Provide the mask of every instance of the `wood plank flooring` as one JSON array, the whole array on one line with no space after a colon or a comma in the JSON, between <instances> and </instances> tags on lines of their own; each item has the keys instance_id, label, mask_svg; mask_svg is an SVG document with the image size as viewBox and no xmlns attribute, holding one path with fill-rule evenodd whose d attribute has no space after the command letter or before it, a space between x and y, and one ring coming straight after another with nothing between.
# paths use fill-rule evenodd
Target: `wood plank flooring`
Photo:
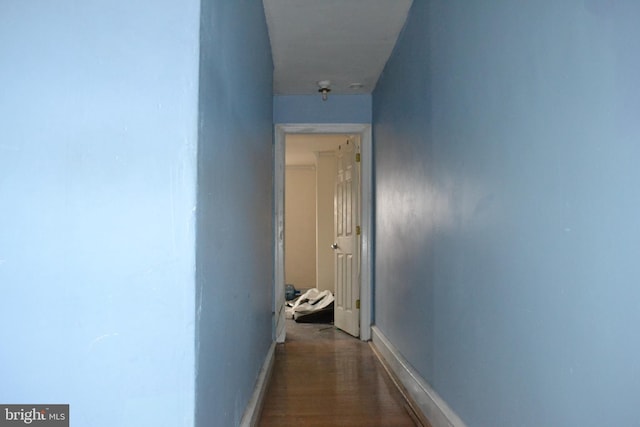
<instances>
[{"instance_id":1,"label":"wood plank flooring","mask_svg":"<svg viewBox=\"0 0 640 427\"><path fill-rule=\"evenodd\" d=\"M276 347L273 372L266 394L259 426L321 426L412 427L419 426L403 397L397 389L367 343L352 337L330 325L303 324L287 321L287 342Z\"/></svg>"}]
</instances>

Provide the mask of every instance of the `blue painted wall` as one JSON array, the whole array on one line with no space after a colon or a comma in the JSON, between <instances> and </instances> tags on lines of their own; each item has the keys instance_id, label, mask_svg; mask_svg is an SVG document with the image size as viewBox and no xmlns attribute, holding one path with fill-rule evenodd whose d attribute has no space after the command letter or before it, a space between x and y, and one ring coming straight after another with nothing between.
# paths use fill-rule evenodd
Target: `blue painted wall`
<instances>
[{"instance_id":1,"label":"blue painted wall","mask_svg":"<svg viewBox=\"0 0 640 427\"><path fill-rule=\"evenodd\" d=\"M273 97L274 109L274 123L290 124L301 123L371 123L372 99L371 95L329 95L327 101L323 101L320 95L279 95Z\"/></svg>"},{"instance_id":2,"label":"blue painted wall","mask_svg":"<svg viewBox=\"0 0 640 427\"><path fill-rule=\"evenodd\" d=\"M195 220L199 1L112 1L108 2L2 0L0 7L0 208L0 403L70 403L72 425L101 427L157 425L192 426L194 409L194 330Z\"/></svg>"},{"instance_id":3,"label":"blue painted wall","mask_svg":"<svg viewBox=\"0 0 640 427\"><path fill-rule=\"evenodd\" d=\"M196 426L231 426L238 425L254 388L255 382L272 340L273 229L272 224L273 127L272 74L271 53L262 2L256 1L203 0L202 5L200 87L200 114L198 160L197 269L197 353Z\"/></svg>"},{"instance_id":4,"label":"blue painted wall","mask_svg":"<svg viewBox=\"0 0 640 427\"><path fill-rule=\"evenodd\" d=\"M402 353L469 426L557 426L640 425L637 403L640 395L640 285L640 185L640 83L640 56L638 52L640 3L632 0L502 1L416 0L404 32L373 96L377 213L376 242L376 323Z\"/></svg>"}]
</instances>

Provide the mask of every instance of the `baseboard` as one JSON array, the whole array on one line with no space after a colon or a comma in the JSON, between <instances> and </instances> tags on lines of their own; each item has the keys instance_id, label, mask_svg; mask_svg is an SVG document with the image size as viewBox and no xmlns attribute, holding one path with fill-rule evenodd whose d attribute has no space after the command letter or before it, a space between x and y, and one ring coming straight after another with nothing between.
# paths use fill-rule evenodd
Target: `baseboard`
<instances>
[{"instance_id":1,"label":"baseboard","mask_svg":"<svg viewBox=\"0 0 640 427\"><path fill-rule=\"evenodd\" d=\"M242 427L255 427L258 423L261 412L267 386L271 376L274 360L275 347L276 343L274 341L270 347L257 379L254 391L241 420L240 425Z\"/></svg>"},{"instance_id":2,"label":"baseboard","mask_svg":"<svg viewBox=\"0 0 640 427\"><path fill-rule=\"evenodd\" d=\"M464 423L449 407L446 403L410 365L378 328L373 325L372 330L372 341L377 354L381 361L399 383L403 392L414 410L418 413L418 417L426 419L432 427L465 427Z\"/></svg>"}]
</instances>

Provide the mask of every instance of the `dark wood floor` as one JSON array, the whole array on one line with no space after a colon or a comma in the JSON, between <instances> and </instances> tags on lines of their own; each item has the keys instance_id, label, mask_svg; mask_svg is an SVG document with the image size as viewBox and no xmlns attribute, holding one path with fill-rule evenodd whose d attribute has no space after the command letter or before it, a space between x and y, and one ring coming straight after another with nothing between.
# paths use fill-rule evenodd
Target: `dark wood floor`
<instances>
[{"instance_id":1,"label":"dark wood floor","mask_svg":"<svg viewBox=\"0 0 640 427\"><path fill-rule=\"evenodd\" d=\"M381 426L388 427L419 426L403 398L377 359L369 345L336 329L332 325L300 324L288 320L286 343L277 346L272 377L268 386L259 426L323 426Z\"/></svg>"}]
</instances>

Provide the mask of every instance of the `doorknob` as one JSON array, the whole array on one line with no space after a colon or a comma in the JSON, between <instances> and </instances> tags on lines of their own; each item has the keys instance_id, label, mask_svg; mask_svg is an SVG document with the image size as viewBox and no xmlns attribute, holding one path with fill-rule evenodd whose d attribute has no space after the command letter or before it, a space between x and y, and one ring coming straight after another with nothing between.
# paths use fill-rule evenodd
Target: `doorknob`
<instances>
[{"instance_id":1,"label":"doorknob","mask_svg":"<svg viewBox=\"0 0 640 427\"><path fill-rule=\"evenodd\" d=\"M338 247L337 243L332 243L334 244L330 245L331 249L336 250Z\"/></svg>"}]
</instances>

